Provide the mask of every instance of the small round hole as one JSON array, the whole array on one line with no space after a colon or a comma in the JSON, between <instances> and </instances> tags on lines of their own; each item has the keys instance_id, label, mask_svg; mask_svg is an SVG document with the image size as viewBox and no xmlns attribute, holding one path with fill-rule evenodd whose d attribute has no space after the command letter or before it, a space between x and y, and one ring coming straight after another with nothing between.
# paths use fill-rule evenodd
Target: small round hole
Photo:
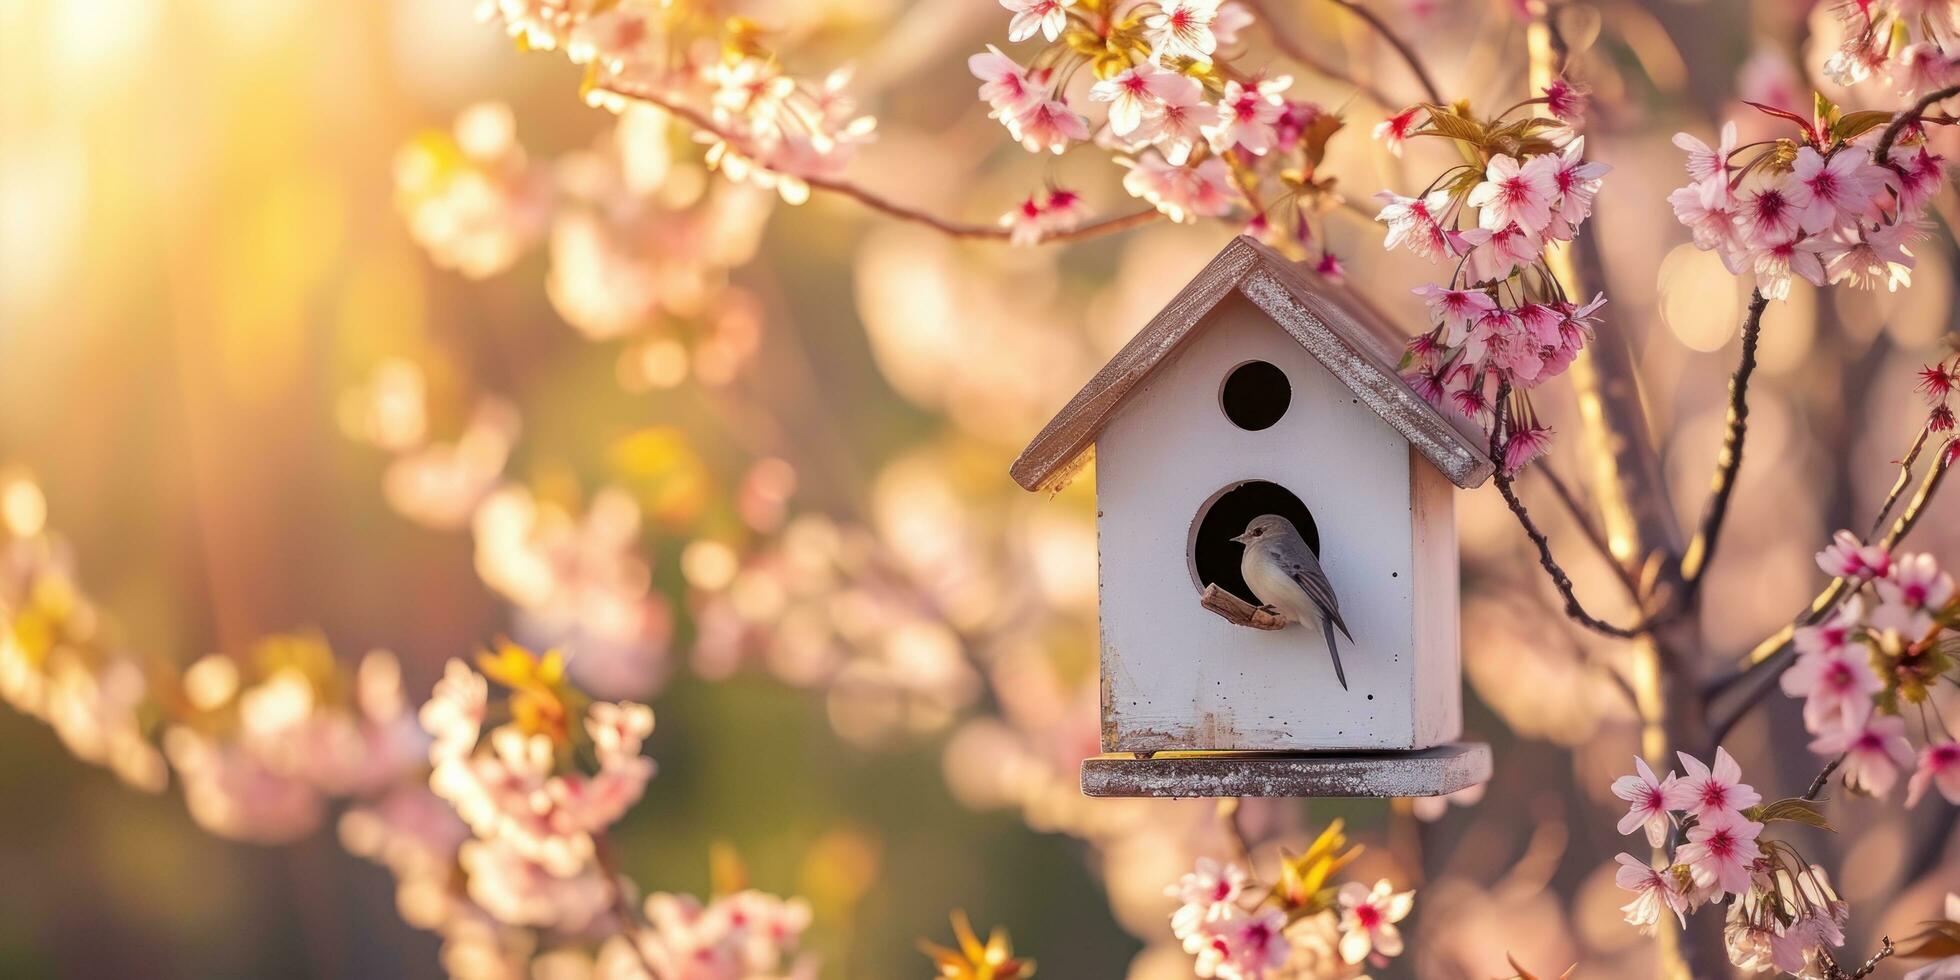
<instances>
[{"instance_id":1,"label":"small round hole","mask_svg":"<svg viewBox=\"0 0 1960 980\"><path fill-rule=\"evenodd\" d=\"M1264 430L1278 422L1290 406L1291 388L1284 371L1270 362L1254 360L1235 367L1227 377L1220 391L1220 402L1225 415L1238 427L1252 431Z\"/></svg>"}]
</instances>

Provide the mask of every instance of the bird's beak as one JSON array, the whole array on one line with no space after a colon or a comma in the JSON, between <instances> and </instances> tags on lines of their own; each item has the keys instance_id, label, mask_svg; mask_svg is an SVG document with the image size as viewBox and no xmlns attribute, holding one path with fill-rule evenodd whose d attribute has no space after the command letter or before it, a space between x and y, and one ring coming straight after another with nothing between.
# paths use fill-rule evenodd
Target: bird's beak
<instances>
[{"instance_id":1,"label":"bird's beak","mask_svg":"<svg viewBox=\"0 0 1960 980\"><path fill-rule=\"evenodd\" d=\"M1244 533L1240 535L1229 539L1231 542L1245 544L1246 542Z\"/></svg>"}]
</instances>

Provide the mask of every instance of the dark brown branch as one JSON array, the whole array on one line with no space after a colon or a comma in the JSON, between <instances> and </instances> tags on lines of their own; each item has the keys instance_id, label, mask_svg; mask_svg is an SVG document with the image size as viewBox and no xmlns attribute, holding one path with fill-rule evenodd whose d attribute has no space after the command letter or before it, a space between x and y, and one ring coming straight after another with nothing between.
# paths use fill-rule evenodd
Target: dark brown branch
<instances>
[{"instance_id":1,"label":"dark brown branch","mask_svg":"<svg viewBox=\"0 0 1960 980\"><path fill-rule=\"evenodd\" d=\"M1541 464L1537 470L1552 489L1555 496L1565 508L1585 538L1615 575L1632 599L1640 600L1639 584L1631 572L1615 558L1604 535L1591 518L1573 490L1550 466Z\"/></svg>"},{"instance_id":2,"label":"dark brown branch","mask_svg":"<svg viewBox=\"0 0 1960 980\"><path fill-rule=\"evenodd\" d=\"M1508 439L1509 399L1511 389L1508 381L1500 381L1493 410L1494 414L1489 449L1490 457L1497 462L1494 481L1510 510L1537 550L1540 565L1551 580L1564 604L1564 614L1580 625L1603 635L1624 639L1633 638L1654 628L1662 617L1649 616L1629 626L1620 626L1607 622L1588 612L1578 598L1570 576L1553 555L1548 537L1539 527L1515 491L1513 477L1504 471L1503 449Z\"/></svg>"},{"instance_id":3,"label":"dark brown branch","mask_svg":"<svg viewBox=\"0 0 1960 980\"><path fill-rule=\"evenodd\" d=\"M960 222L893 201L873 191L842 179L791 175L815 189L852 199L869 209L897 219L927 226L953 238L1007 241L1011 236L1010 230L997 225ZM704 113L657 90L615 79L598 86L598 91L643 103L665 110L712 136L736 146L743 146L743 139L722 129ZM1042 244L1085 239L1122 231L1153 222L1162 215L1154 209L1144 209L1084 223L1070 229L1045 234L1039 239Z\"/></svg>"},{"instance_id":4,"label":"dark brown branch","mask_svg":"<svg viewBox=\"0 0 1960 980\"><path fill-rule=\"evenodd\" d=\"M1762 317L1769 299L1757 288L1752 294L1741 331L1742 347L1739 362L1730 380L1726 430L1711 485L1711 490L1697 530L1682 558L1681 575L1685 583L1684 602L1692 598L1712 560L1727 515L1742 461L1749 409L1747 399L1749 383L1756 367Z\"/></svg>"},{"instance_id":5,"label":"dark brown branch","mask_svg":"<svg viewBox=\"0 0 1960 980\"><path fill-rule=\"evenodd\" d=\"M1352 85L1362 95L1382 107L1391 110L1404 103L1394 100L1377 86L1362 82L1337 69L1304 48L1287 31L1283 31L1261 0L1240 0L1264 27L1273 44L1286 58L1331 81Z\"/></svg>"},{"instance_id":6,"label":"dark brown branch","mask_svg":"<svg viewBox=\"0 0 1960 980\"><path fill-rule=\"evenodd\" d=\"M1926 109L1936 103L1960 94L1960 84L1941 89L1923 96L1908 109L1897 114L1884 130L1874 146L1873 157L1876 162L1889 166L1889 151L1906 128L1921 119Z\"/></svg>"},{"instance_id":7,"label":"dark brown branch","mask_svg":"<svg viewBox=\"0 0 1960 980\"><path fill-rule=\"evenodd\" d=\"M1845 760L1845 754L1840 755L1825 765L1811 783L1802 798L1808 801L1816 801L1830 778L1840 767Z\"/></svg>"},{"instance_id":8,"label":"dark brown branch","mask_svg":"<svg viewBox=\"0 0 1960 980\"><path fill-rule=\"evenodd\" d=\"M1354 0L1330 0L1334 4L1347 10L1370 25L1389 45L1394 48L1415 76L1431 103L1440 104L1444 102L1443 96L1412 47L1387 26L1377 15Z\"/></svg>"},{"instance_id":9,"label":"dark brown branch","mask_svg":"<svg viewBox=\"0 0 1960 980\"><path fill-rule=\"evenodd\" d=\"M1882 961L1892 956L1895 952L1895 947L1889 936L1883 936L1881 944L1881 949L1875 953L1856 971L1849 975L1849 980L1862 980L1874 972Z\"/></svg>"},{"instance_id":10,"label":"dark brown branch","mask_svg":"<svg viewBox=\"0 0 1960 980\"><path fill-rule=\"evenodd\" d=\"M1900 470L1864 539L1871 540L1877 537L1894 507L1911 481L1914 467L1932 431L1930 422L1923 426L1900 463Z\"/></svg>"}]
</instances>

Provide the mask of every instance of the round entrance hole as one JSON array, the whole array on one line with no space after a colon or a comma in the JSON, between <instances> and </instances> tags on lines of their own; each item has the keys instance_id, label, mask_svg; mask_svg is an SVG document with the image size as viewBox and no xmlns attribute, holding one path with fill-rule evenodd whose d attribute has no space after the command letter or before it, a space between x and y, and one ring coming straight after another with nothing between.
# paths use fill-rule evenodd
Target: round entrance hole
<instances>
[{"instance_id":1,"label":"round entrance hole","mask_svg":"<svg viewBox=\"0 0 1960 980\"><path fill-rule=\"evenodd\" d=\"M1220 390L1220 405L1228 419L1240 428L1251 431L1263 430L1277 423L1290 406L1291 386L1283 370L1270 362L1254 360L1239 365L1228 374Z\"/></svg>"},{"instance_id":2,"label":"round entrance hole","mask_svg":"<svg viewBox=\"0 0 1960 980\"><path fill-rule=\"evenodd\" d=\"M1316 556L1320 555L1320 538L1312 513L1298 497L1279 485L1264 480L1246 480L1226 486L1200 506L1193 528L1189 550L1192 576L1199 590L1212 583L1255 605L1260 604L1239 573L1243 546L1229 539L1242 534L1253 519L1266 513L1284 517L1293 523Z\"/></svg>"}]
</instances>

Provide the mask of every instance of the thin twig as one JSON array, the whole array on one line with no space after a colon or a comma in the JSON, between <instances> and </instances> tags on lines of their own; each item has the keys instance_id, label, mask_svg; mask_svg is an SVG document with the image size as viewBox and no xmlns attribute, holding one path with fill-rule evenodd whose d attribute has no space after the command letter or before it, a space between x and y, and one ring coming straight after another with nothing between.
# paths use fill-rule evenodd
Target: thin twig
<instances>
[{"instance_id":1,"label":"thin twig","mask_svg":"<svg viewBox=\"0 0 1960 980\"><path fill-rule=\"evenodd\" d=\"M1888 159L1890 149L1906 127L1919 120L1927 108L1936 103L1960 94L1960 84L1929 93L1918 100L1908 109L1897 114L1884 130L1874 146L1873 157L1876 162L1887 166L1891 165Z\"/></svg>"},{"instance_id":2,"label":"thin twig","mask_svg":"<svg viewBox=\"0 0 1960 980\"><path fill-rule=\"evenodd\" d=\"M1536 469L1552 489L1555 496L1566 509L1582 534L1612 571L1631 597L1639 602L1640 592L1638 582L1630 571L1614 557L1603 532L1598 528L1573 490L1549 465L1542 462Z\"/></svg>"},{"instance_id":3,"label":"thin twig","mask_svg":"<svg viewBox=\"0 0 1960 980\"><path fill-rule=\"evenodd\" d=\"M1832 775L1836 772L1845 760L1846 756L1841 754L1824 766L1809 786L1802 799L1815 802Z\"/></svg>"},{"instance_id":4,"label":"thin twig","mask_svg":"<svg viewBox=\"0 0 1960 980\"><path fill-rule=\"evenodd\" d=\"M1582 626L1604 635L1623 639L1632 638L1650 630L1661 620L1660 616L1646 617L1630 626L1622 627L1605 621L1588 612L1578 598L1570 576L1553 555L1548 537L1539 527L1515 491L1513 477L1505 472L1502 462L1508 416L1510 385L1508 381L1500 381L1493 409L1494 414L1489 451L1490 457L1498 462L1493 479L1501 495L1538 552L1539 563L1553 583L1564 603L1565 615Z\"/></svg>"},{"instance_id":5,"label":"thin twig","mask_svg":"<svg viewBox=\"0 0 1960 980\"><path fill-rule=\"evenodd\" d=\"M1439 104L1444 101L1440 91L1412 47L1387 26L1377 15L1354 0L1329 0L1336 5L1347 10L1370 25L1384 40L1394 48L1408 66L1425 92L1430 102Z\"/></svg>"},{"instance_id":6,"label":"thin twig","mask_svg":"<svg viewBox=\"0 0 1960 980\"><path fill-rule=\"evenodd\" d=\"M1377 86L1360 81L1337 69L1304 48L1287 32L1281 29L1262 0L1239 0L1242 4L1263 25L1274 46L1288 59L1331 81L1352 85L1360 94L1384 108L1391 109L1403 104L1394 100Z\"/></svg>"},{"instance_id":7,"label":"thin twig","mask_svg":"<svg viewBox=\"0 0 1960 980\"><path fill-rule=\"evenodd\" d=\"M812 188L852 199L871 210L905 221L930 227L953 238L1007 241L1011 236L1010 230L996 225L961 222L893 201L873 191L841 178L792 175ZM665 110L718 139L740 146L743 140L721 128L707 115L654 89L615 79L597 87L598 91L647 104ZM1156 209L1144 209L1087 222L1070 229L1044 233L1038 241L1043 244L1085 239L1122 231L1153 222L1162 216Z\"/></svg>"},{"instance_id":8,"label":"thin twig","mask_svg":"<svg viewBox=\"0 0 1960 980\"><path fill-rule=\"evenodd\" d=\"M1727 515L1742 461L1749 409L1747 399L1749 382L1756 367L1762 317L1768 300L1760 288L1752 293L1741 331L1742 347L1739 362L1730 380L1726 430L1711 485L1711 489L1698 529L1682 557L1681 574L1685 584L1681 601L1690 601L1712 559Z\"/></svg>"},{"instance_id":9,"label":"thin twig","mask_svg":"<svg viewBox=\"0 0 1960 980\"><path fill-rule=\"evenodd\" d=\"M1932 431L1930 420L1923 426L1900 463L1900 470L1864 539L1869 540L1876 538L1885 525L1891 511L1910 484L1914 467Z\"/></svg>"},{"instance_id":10,"label":"thin twig","mask_svg":"<svg viewBox=\"0 0 1960 980\"><path fill-rule=\"evenodd\" d=\"M1870 957L1858 970L1849 975L1849 980L1862 980L1873 973L1882 961L1892 956L1896 951L1893 942L1889 936L1883 936L1881 943L1881 949Z\"/></svg>"}]
</instances>

